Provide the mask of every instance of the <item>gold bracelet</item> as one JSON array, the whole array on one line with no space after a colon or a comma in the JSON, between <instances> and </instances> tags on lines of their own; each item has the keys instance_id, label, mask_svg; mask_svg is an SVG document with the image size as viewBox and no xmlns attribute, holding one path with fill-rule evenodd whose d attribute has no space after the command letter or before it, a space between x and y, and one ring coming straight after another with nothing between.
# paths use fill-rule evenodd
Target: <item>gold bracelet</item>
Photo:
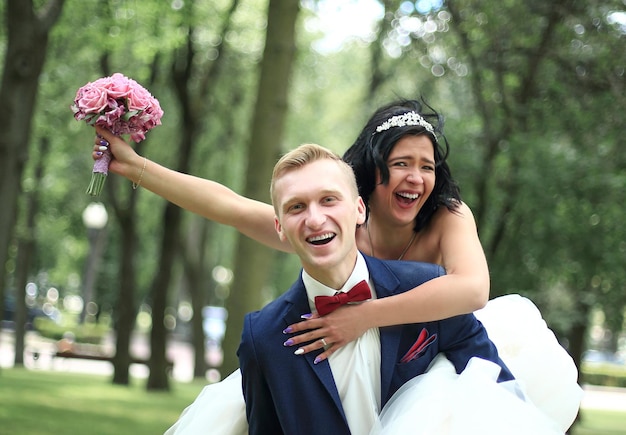
<instances>
[{"instance_id":1,"label":"gold bracelet","mask_svg":"<svg viewBox=\"0 0 626 435\"><path fill-rule=\"evenodd\" d=\"M135 191L140 185L146 168L147 163L147 159L145 156L142 169L138 180L137 183L132 182L132 187Z\"/></svg>"}]
</instances>

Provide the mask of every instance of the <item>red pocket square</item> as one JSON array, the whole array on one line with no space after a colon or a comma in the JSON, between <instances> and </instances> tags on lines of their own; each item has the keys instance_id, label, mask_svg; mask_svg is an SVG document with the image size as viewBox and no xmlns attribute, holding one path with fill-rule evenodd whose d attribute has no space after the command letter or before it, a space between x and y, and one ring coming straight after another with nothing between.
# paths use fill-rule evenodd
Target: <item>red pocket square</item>
<instances>
[{"instance_id":1,"label":"red pocket square","mask_svg":"<svg viewBox=\"0 0 626 435\"><path fill-rule=\"evenodd\" d=\"M404 355L400 361L401 363L405 363L413 360L419 357L422 352L431 344L436 340L438 334L429 335L428 331L424 327L420 333L418 338L414 344L411 347L408 352Z\"/></svg>"}]
</instances>

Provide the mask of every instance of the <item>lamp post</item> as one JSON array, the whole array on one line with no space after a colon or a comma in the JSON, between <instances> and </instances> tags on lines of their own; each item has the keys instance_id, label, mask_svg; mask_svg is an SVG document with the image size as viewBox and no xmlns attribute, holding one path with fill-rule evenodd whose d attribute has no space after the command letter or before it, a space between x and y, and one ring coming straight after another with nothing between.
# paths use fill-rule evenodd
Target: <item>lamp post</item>
<instances>
[{"instance_id":1,"label":"lamp post","mask_svg":"<svg viewBox=\"0 0 626 435\"><path fill-rule=\"evenodd\" d=\"M95 286L95 281L97 276L99 261L102 255L105 239L104 229L108 220L108 215L106 209L102 203L96 202L92 202L84 210L82 216L83 223L87 230L87 234L89 242L89 251L83 277L83 305L80 316L80 323L83 323L87 315L94 300Z\"/></svg>"}]
</instances>

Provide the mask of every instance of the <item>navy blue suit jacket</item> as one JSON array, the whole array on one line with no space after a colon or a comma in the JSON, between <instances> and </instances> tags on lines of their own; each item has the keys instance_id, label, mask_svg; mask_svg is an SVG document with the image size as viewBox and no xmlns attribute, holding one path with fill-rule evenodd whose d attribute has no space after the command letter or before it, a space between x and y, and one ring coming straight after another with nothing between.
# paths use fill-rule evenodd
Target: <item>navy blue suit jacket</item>
<instances>
[{"instance_id":1,"label":"navy blue suit jacket","mask_svg":"<svg viewBox=\"0 0 626 435\"><path fill-rule=\"evenodd\" d=\"M296 356L293 348L282 346L287 337L281 332L289 325L301 321L301 314L311 312L301 277L288 291L259 311L247 314L245 318L242 339L238 352L250 434L263 435L351 434L328 361L313 364L317 352ZM471 357L476 356L498 363L502 368L499 381L510 380L513 376L499 357L495 345L490 341L484 328L472 313L438 321L380 328L381 358L381 398L383 406L404 383L416 376L425 373L429 365L440 351L453 363L458 374L463 371ZM433 264L399 261L385 261L364 256L379 299L404 292L445 273L442 268Z\"/></svg>"}]
</instances>

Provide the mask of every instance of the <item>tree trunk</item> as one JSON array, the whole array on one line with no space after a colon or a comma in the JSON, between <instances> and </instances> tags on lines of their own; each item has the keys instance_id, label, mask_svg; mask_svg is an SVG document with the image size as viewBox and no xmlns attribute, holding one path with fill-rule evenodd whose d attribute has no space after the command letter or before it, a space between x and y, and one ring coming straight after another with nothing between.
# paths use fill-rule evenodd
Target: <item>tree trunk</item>
<instances>
[{"instance_id":1,"label":"tree trunk","mask_svg":"<svg viewBox=\"0 0 626 435\"><path fill-rule=\"evenodd\" d=\"M215 84L224 48L223 43L216 47L219 53L215 61L202 71L195 73L194 68L195 51L193 41L194 27L190 24L187 34L187 46L176 54L172 66L172 76L177 96L180 102L181 118L183 125L178 154L178 163L175 169L180 172L189 173L192 147L202 128L200 116L210 112L208 105L210 87ZM164 231L161 246L159 269L151 287L152 297L152 328L150 336L151 350L151 365L147 388L151 390L169 390L169 384L167 375L166 354L167 333L164 322L164 315L167 304L167 291L171 282L172 270L176 256L182 218L182 209L171 203L167 203L164 213L163 224ZM238 0L234 0L226 14L223 24L221 40L225 40L232 21L231 18L237 8ZM188 24L193 22L194 14L194 3L190 2L185 10ZM194 89L192 77L201 76L198 86Z\"/></svg>"},{"instance_id":2,"label":"tree trunk","mask_svg":"<svg viewBox=\"0 0 626 435\"><path fill-rule=\"evenodd\" d=\"M193 315L191 321L192 344L194 351L194 365L193 374L194 378L205 378L207 368L205 338L203 323L203 309L207 302L207 289L210 282L209 278L210 274L205 268L206 264L206 245L209 235L211 223L200 216L193 216L189 226L186 246L183 251L184 259L184 274L187 290L191 300Z\"/></svg>"},{"instance_id":3,"label":"tree trunk","mask_svg":"<svg viewBox=\"0 0 626 435\"><path fill-rule=\"evenodd\" d=\"M119 199L125 196L120 193L120 180L114 177L110 177L107 181L108 188L106 191L121 233L119 260L119 270L118 295L116 299L114 312L115 354L112 360L114 370L112 383L118 385L130 385L131 346L132 335L135 328L136 312L135 296L137 284L136 259L138 248L138 239L135 221L137 198L137 190L130 191L125 202ZM100 55L100 64L103 76L111 76L110 54L107 50ZM134 146L139 154L148 141L144 141ZM111 11L103 2L103 13L110 17Z\"/></svg>"},{"instance_id":4,"label":"tree trunk","mask_svg":"<svg viewBox=\"0 0 626 435\"><path fill-rule=\"evenodd\" d=\"M15 337L15 349L14 366L23 366L24 360L25 339L27 315L26 296L26 287L36 245L36 219L39 203L39 196L44 169L44 162L49 150L49 142L48 138L41 138L34 175L34 185L32 191L27 194L24 206L24 211L26 216L24 230L18 232L18 250L15 276L16 290Z\"/></svg>"},{"instance_id":5,"label":"tree trunk","mask_svg":"<svg viewBox=\"0 0 626 435\"><path fill-rule=\"evenodd\" d=\"M296 47L295 40L295 26L299 10L299 1L270 0L268 15L267 34L259 81L257 100L247 150L248 158L244 196L269 202L269 182L272 170L280 151L286 114L290 79ZM239 236L237 243L232 290L227 303L228 316L226 334L223 346L224 355L223 374L228 374L238 367L238 359L236 354L240 340L244 315L248 312L262 307L262 290L267 281L273 257L271 250L248 238Z\"/></svg>"},{"instance_id":6,"label":"tree trunk","mask_svg":"<svg viewBox=\"0 0 626 435\"><path fill-rule=\"evenodd\" d=\"M117 203L114 207L117 217L121 234L120 242L119 279L118 287L119 291L115 309L116 318L114 324L116 336L116 351L113 361L114 371L112 383L120 385L130 385L129 369L131 361L130 348L132 333L135 326L136 311L135 302L136 285L137 281L135 263L138 243L134 215L136 194L133 190L128 203L123 209ZM114 182L113 178L107 182Z\"/></svg>"},{"instance_id":7,"label":"tree trunk","mask_svg":"<svg viewBox=\"0 0 626 435\"><path fill-rule=\"evenodd\" d=\"M160 257L158 263L158 269L150 287L151 292L152 326L150 337L151 352L149 377L147 383L147 390L169 390L169 382L167 374L166 355L167 332L164 321L164 315L167 304L167 291L171 282L172 270L176 256L182 214L182 210L172 203L167 203L164 210L162 239L160 245ZM189 156L190 140L180 154L181 158L184 154ZM179 170L183 170L179 164Z\"/></svg>"},{"instance_id":8,"label":"tree trunk","mask_svg":"<svg viewBox=\"0 0 626 435\"><path fill-rule=\"evenodd\" d=\"M191 320L192 328L192 346L194 350L194 357L193 378L205 378L208 365L206 358L206 343L203 320L203 308L206 302L205 292L206 290L206 281L199 277L199 282L195 279L191 280L189 289L194 288L190 293L194 315Z\"/></svg>"},{"instance_id":9,"label":"tree trunk","mask_svg":"<svg viewBox=\"0 0 626 435\"><path fill-rule=\"evenodd\" d=\"M44 9L38 12L34 11L33 0L6 0L7 43L0 92L0 165L0 242L0 313L4 312L6 264L16 218L21 181L24 165L28 157L28 148L30 137L31 125L39 83L39 79L45 60L48 44L48 34L60 15L64 0L50 0Z\"/></svg>"},{"instance_id":10,"label":"tree trunk","mask_svg":"<svg viewBox=\"0 0 626 435\"><path fill-rule=\"evenodd\" d=\"M369 99L375 96L379 89L383 86L391 74L384 69L385 55L384 42L387 34L392 28L392 22L395 20L395 16L392 12L396 2L393 0L383 0L382 3L386 13L381 20L378 27L376 42L370 45L370 50L371 54L370 65L371 77L367 94L365 99Z\"/></svg>"},{"instance_id":11,"label":"tree trunk","mask_svg":"<svg viewBox=\"0 0 626 435\"><path fill-rule=\"evenodd\" d=\"M576 309L576 319L573 324L568 335L568 341L567 350L574 360L577 367L581 368L582 356L586 344L585 339L587 334L589 322L589 315L591 310L589 305L578 299ZM579 383L582 381L579 369Z\"/></svg>"},{"instance_id":12,"label":"tree trunk","mask_svg":"<svg viewBox=\"0 0 626 435\"><path fill-rule=\"evenodd\" d=\"M582 355L585 348L585 338L587 334L589 322L589 317L590 307L579 299L578 298L577 315L577 320L572 326L568 336L568 346L567 351L572 357L576 366L578 367L578 382L581 386L583 381L581 374L581 369ZM571 428L575 427L580 419L580 411Z\"/></svg>"},{"instance_id":13,"label":"tree trunk","mask_svg":"<svg viewBox=\"0 0 626 435\"><path fill-rule=\"evenodd\" d=\"M147 383L147 390L169 390L166 360L167 334L164 321L165 310L167 306L167 294L171 281L173 268L179 246L180 229L182 218L182 209L172 203L167 203L163 212L162 227L163 231L159 251L158 270L154 277L150 288L152 315L152 326L150 334L150 346L151 352L149 377ZM182 66L174 62L173 70L174 84L181 102L182 135L178 150L178 162L175 169L181 172L189 172L191 153L198 126L197 114L191 109L188 87L193 49L188 46L188 52L181 56L184 60ZM191 30L188 37L191 39Z\"/></svg>"}]
</instances>

